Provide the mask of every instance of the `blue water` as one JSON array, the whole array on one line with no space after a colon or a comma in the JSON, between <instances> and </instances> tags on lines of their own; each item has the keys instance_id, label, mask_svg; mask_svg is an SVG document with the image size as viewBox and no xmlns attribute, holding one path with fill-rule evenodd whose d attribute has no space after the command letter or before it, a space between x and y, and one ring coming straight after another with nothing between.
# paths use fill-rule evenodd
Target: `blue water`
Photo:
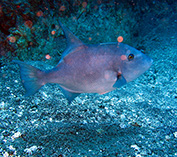
<instances>
[{"instance_id":1,"label":"blue water","mask_svg":"<svg viewBox=\"0 0 177 157\"><path fill-rule=\"evenodd\" d=\"M0 65L1 69L0 94L0 156L69 156L168 156L172 157L177 156L177 65L176 59L177 55L177 18L177 2L173 1L108 1L55 1L21 1L13 2L4 1L0 2ZM66 41L63 33L59 26L59 20L84 42L88 44L110 42L116 42L118 36L122 36L125 43L140 50L152 58L154 62L150 69L141 76L135 80L122 87L104 95L94 94L82 94L74 99L70 105L60 90L58 85L54 84L48 84L41 88L35 95L28 97L24 97L25 91L21 83L19 67L10 61L14 59L24 61L43 70L50 69L56 65L60 58L66 46ZM62 41L56 46L56 40Z\"/></svg>"}]
</instances>

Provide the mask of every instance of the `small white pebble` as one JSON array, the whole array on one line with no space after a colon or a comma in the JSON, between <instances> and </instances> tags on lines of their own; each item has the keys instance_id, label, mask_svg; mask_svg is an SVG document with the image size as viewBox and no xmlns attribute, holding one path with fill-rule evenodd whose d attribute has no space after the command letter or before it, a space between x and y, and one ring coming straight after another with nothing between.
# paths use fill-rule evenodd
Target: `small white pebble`
<instances>
[{"instance_id":1,"label":"small white pebble","mask_svg":"<svg viewBox=\"0 0 177 157\"><path fill-rule=\"evenodd\" d=\"M14 80L15 83L18 83L18 80Z\"/></svg>"},{"instance_id":2,"label":"small white pebble","mask_svg":"<svg viewBox=\"0 0 177 157\"><path fill-rule=\"evenodd\" d=\"M126 124L122 123L121 122L119 126L121 126L119 127L123 129L127 127Z\"/></svg>"},{"instance_id":3,"label":"small white pebble","mask_svg":"<svg viewBox=\"0 0 177 157\"><path fill-rule=\"evenodd\" d=\"M15 151L15 149L11 144L9 147L10 150Z\"/></svg>"},{"instance_id":4,"label":"small white pebble","mask_svg":"<svg viewBox=\"0 0 177 157\"><path fill-rule=\"evenodd\" d=\"M177 132L172 133L174 134L175 138L177 138Z\"/></svg>"},{"instance_id":5,"label":"small white pebble","mask_svg":"<svg viewBox=\"0 0 177 157\"><path fill-rule=\"evenodd\" d=\"M109 114L111 115L109 116L116 116L115 111L116 110L110 110Z\"/></svg>"},{"instance_id":6,"label":"small white pebble","mask_svg":"<svg viewBox=\"0 0 177 157\"><path fill-rule=\"evenodd\" d=\"M40 99L36 98L33 100L34 104L38 105L41 101Z\"/></svg>"},{"instance_id":7,"label":"small white pebble","mask_svg":"<svg viewBox=\"0 0 177 157\"><path fill-rule=\"evenodd\" d=\"M43 96L48 97L46 93L44 92L42 92Z\"/></svg>"},{"instance_id":8,"label":"small white pebble","mask_svg":"<svg viewBox=\"0 0 177 157\"><path fill-rule=\"evenodd\" d=\"M104 100L106 101L110 100L110 97L109 96L105 96Z\"/></svg>"},{"instance_id":9,"label":"small white pebble","mask_svg":"<svg viewBox=\"0 0 177 157\"><path fill-rule=\"evenodd\" d=\"M75 100L80 104L84 103L81 101L83 100L78 97L76 97Z\"/></svg>"},{"instance_id":10,"label":"small white pebble","mask_svg":"<svg viewBox=\"0 0 177 157\"><path fill-rule=\"evenodd\" d=\"M42 92L42 96L43 94L42 98L45 100L49 99L48 98L48 95L44 92Z\"/></svg>"},{"instance_id":11,"label":"small white pebble","mask_svg":"<svg viewBox=\"0 0 177 157\"><path fill-rule=\"evenodd\" d=\"M24 114L23 113L22 111L20 112L19 113L17 116L20 117Z\"/></svg>"},{"instance_id":12,"label":"small white pebble","mask_svg":"<svg viewBox=\"0 0 177 157\"><path fill-rule=\"evenodd\" d=\"M131 145L131 148L134 148L135 151L140 151L140 148L136 145Z\"/></svg>"},{"instance_id":13,"label":"small white pebble","mask_svg":"<svg viewBox=\"0 0 177 157\"><path fill-rule=\"evenodd\" d=\"M26 153L31 155L32 153L38 149L38 147L37 146L33 146L29 148L27 148L24 150Z\"/></svg>"},{"instance_id":14,"label":"small white pebble","mask_svg":"<svg viewBox=\"0 0 177 157\"><path fill-rule=\"evenodd\" d=\"M2 141L5 143L8 141L5 139Z\"/></svg>"},{"instance_id":15,"label":"small white pebble","mask_svg":"<svg viewBox=\"0 0 177 157\"><path fill-rule=\"evenodd\" d=\"M165 138L166 140L170 140L170 136L168 135L166 135Z\"/></svg>"},{"instance_id":16,"label":"small white pebble","mask_svg":"<svg viewBox=\"0 0 177 157\"><path fill-rule=\"evenodd\" d=\"M29 148L33 151L36 151L38 147L37 146L33 146Z\"/></svg>"},{"instance_id":17,"label":"small white pebble","mask_svg":"<svg viewBox=\"0 0 177 157\"><path fill-rule=\"evenodd\" d=\"M87 121L85 120L83 120L83 124L87 124Z\"/></svg>"},{"instance_id":18,"label":"small white pebble","mask_svg":"<svg viewBox=\"0 0 177 157\"><path fill-rule=\"evenodd\" d=\"M121 114L120 117L121 119L125 119L126 118L124 114Z\"/></svg>"},{"instance_id":19,"label":"small white pebble","mask_svg":"<svg viewBox=\"0 0 177 157\"><path fill-rule=\"evenodd\" d=\"M31 123L33 124L38 120L34 119L30 121L32 122Z\"/></svg>"},{"instance_id":20,"label":"small white pebble","mask_svg":"<svg viewBox=\"0 0 177 157\"><path fill-rule=\"evenodd\" d=\"M108 107L105 107L106 110L108 110Z\"/></svg>"},{"instance_id":21,"label":"small white pebble","mask_svg":"<svg viewBox=\"0 0 177 157\"><path fill-rule=\"evenodd\" d=\"M7 153L6 151L3 155L3 157L9 157L8 151Z\"/></svg>"},{"instance_id":22,"label":"small white pebble","mask_svg":"<svg viewBox=\"0 0 177 157\"><path fill-rule=\"evenodd\" d=\"M49 121L52 122L54 120L51 118L49 118Z\"/></svg>"},{"instance_id":23,"label":"small white pebble","mask_svg":"<svg viewBox=\"0 0 177 157\"><path fill-rule=\"evenodd\" d=\"M17 132L11 137L13 140L21 136L21 133L20 132Z\"/></svg>"},{"instance_id":24,"label":"small white pebble","mask_svg":"<svg viewBox=\"0 0 177 157\"><path fill-rule=\"evenodd\" d=\"M4 109L5 103L3 102L0 103L0 108L3 109Z\"/></svg>"}]
</instances>

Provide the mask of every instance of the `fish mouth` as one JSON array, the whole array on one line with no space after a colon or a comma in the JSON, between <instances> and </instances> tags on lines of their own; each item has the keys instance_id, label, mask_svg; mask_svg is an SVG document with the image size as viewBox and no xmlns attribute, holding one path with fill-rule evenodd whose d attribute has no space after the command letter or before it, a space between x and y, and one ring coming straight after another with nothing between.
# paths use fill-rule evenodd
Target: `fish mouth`
<instances>
[{"instance_id":1,"label":"fish mouth","mask_svg":"<svg viewBox=\"0 0 177 157\"><path fill-rule=\"evenodd\" d=\"M149 58L146 58L146 60L144 64L144 69L148 70L151 66L153 63L153 59L147 56Z\"/></svg>"}]
</instances>

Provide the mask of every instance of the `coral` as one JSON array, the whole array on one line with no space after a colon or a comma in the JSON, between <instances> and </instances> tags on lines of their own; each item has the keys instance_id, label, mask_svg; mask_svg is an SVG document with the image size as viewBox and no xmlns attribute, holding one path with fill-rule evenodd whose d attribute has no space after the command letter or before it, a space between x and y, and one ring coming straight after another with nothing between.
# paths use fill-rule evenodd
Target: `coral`
<instances>
[{"instance_id":1,"label":"coral","mask_svg":"<svg viewBox=\"0 0 177 157\"><path fill-rule=\"evenodd\" d=\"M16 48L15 52L13 52L12 56L16 55L15 56L22 60L30 59L39 60L45 59L45 55L50 54L50 56L56 56L51 58L57 60L61 54L61 52L64 48L65 44L62 43L62 32L59 26L59 20L61 20L66 27L67 27L82 40L86 43L91 43L108 42L117 41L117 36L122 36L125 43L132 45L131 42L135 30L136 23L136 19L130 8L126 7L123 3L115 3L112 1L108 1L107 3L103 3L95 1L89 2L82 0L77 1L73 0L69 1L44 1L42 2L37 0L33 1L29 0L24 3L20 0L11 4L13 10L17 18L16 26L8 28L9 34L7 37L10 45ZM61 45L55 45L54 38L61 36Z\"/></svg>"}]
</instances>

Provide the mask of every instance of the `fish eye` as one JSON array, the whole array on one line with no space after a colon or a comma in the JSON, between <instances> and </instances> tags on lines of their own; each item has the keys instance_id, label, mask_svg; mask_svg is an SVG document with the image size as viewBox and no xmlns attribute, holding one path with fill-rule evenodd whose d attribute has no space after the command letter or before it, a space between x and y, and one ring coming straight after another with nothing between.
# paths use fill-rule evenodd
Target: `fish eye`
<instances>
[{"instance_id":1,"label":"fish eye","mask_svg":"<svg viewBox=\"0 0 177 157\"><path fill-rule=\"evenodd\" d=\"M134 55L133 54L129 54L128 59L130 61L134 59Z\"/></svg>"}]
</instances>

